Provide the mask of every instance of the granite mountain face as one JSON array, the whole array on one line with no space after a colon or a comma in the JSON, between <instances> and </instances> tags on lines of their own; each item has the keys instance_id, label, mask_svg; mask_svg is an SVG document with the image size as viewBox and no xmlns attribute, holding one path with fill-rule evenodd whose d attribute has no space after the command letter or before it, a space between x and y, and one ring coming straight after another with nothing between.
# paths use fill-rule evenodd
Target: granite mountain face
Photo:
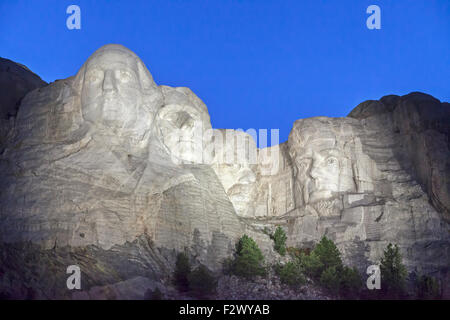
<instances>
[{"instance_id":1,"label":"granite mountain face","mask_svg":"<svg viewBox=\"0 0 450 320\"><path fill-rule=\"evenodd\" d=\"M386 96L377 101L366 101L357 106L346 118L317 117L295 121L287 143L258 150L251 135L239 131L212 129L207 107L189 88L157 85L143 62L131 51L120 45L106 45L96 51L73 77L33 87L21 101L16 114L2 121L0 167L2 173L0 200L0 240L2 248L0 290L16 297L57 298L143 297L146 288L166 285L177 252L187 250L193 259L214 271L220 271L222 261L233 253L235 242L245 233L255 239L269 262L278 260L272 241L265 231L281 226L286 230L289 247L310 247L324 235L335 241L348 264L356 266L364 274L367 267L378 262L385 247L391 242L399 245L409 271L436 276L448 285L450 198L450 111L449 104L422 93L412 93L405 96ZM80 264L85 279L83 291L72 294L66 287L66 266Z\"/></svg>"}]
</instances>

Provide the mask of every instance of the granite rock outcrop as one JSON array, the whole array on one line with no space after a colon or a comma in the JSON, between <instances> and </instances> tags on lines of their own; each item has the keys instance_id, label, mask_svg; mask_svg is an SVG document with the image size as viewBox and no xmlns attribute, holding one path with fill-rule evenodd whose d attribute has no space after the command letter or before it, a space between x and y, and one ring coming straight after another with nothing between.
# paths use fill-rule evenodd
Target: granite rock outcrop
<instances>
[{"instance_id":1,"label":"granite rock outcrop","mask_svg":"<svg viewBox=\"0 0 450 320\"><path fill-rule=\"evenodd\" d=\"M384 97L378 101L365 101L344 118L319 117L296 120L286 143L258 150L253 135L239 131L212 128L207 106L188 88L157 85L143 62L131 51L120 45L106 45L97 50L73 77L57 81L28 93L23 99L1 142L0 242L3 247L0 290L17 297L25 297L31 293L38 298L96 298L113 294L117 298L134 297L133 283L144 283L153 288L167 283L177 252L187 251L195 263L202 263L215 272L220 272L222 260L232 255L237 239L245 233L254 238L262 249L268 263L279 260L267 231L281 225L287 233L289 247L311 247L325 235L337 243L346 263L356 266L364 275L367 266L378 262L386 245L391 242L399 245L409 271L436 276L449 284L449 238L450 106L422 93ZM73 296L65 287L65 264L80 264L88 280L84 291ZM47 271L32 273L19 266L26 261L53 264L56 281L38 280L49 276Z\"/></svg>"}]
</instances>

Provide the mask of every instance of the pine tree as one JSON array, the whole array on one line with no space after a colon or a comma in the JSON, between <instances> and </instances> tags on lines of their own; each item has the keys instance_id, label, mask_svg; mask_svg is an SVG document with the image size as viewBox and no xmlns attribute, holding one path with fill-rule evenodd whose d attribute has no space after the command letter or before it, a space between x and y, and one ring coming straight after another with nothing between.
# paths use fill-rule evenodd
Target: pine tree
<instances>
[{"instance_id":1,"label":"pine tree","mask_svg":"<svg viewBox=\"0 0 450 320\"><path fill-rule=\"evenodd\" d=\"M334 267L339 271L342 266L342 262L339 251L333 241L329 239L324 235L321 240L314 249L314 253L319 259L319 260L323 266L323 271L329 268Z\"/></svg>"},{"instance_id":2,"label":"pine tree","mask_svg":"<svg viewBox=\"0 0 450 320\"><path fill-rule=\"evenodd\" d=\"M284 256L286 252L286 243L287 237L285 231L279 226L278 226L272 238L274 241L274 248L280 255Z\"/></svg>"},{"instance_id":3,"label":"pine tree","mask_svg":"<svg viewBox=\"0 0 450 320\"><path fill-rule=\"evenodd\" d=\"M402 257L400 253L397 245L392 245L390 242L387 247L381 260L380 270L381 272L381 283L382 291L389 296L398 297L404 293L405 287L405 283L407 275L407 271L406 267L402 264Z\"/></svg>"},{"instance_id":4,"label":"pine tree","mask_svg":"<svg viewBox=\"0 0 450 320\"><path fill-rule=\"evenodd\" d=\"M243 235L240 239L236 245L236 257L232 267L234 274L248 278L259 275L265 275L266 271L263 265L264 260L264 256L258 246L254 240L246 235Z\"/></svg>"},{"instance_id":5,"label":"pine tree","mask_svg":"<svg viewBox=\"0 0 450 320\"><path fill-rule=\"evenodd\" d=\"M188 275L189 286L190 290L192 290L194 294L201 298L206 298L208 295L213 293L216 289L217 284L215 278L207 268L203 265L200 265Z\"/></svg>"},{"instance_id":6,"label":"pine tree","mask_svg":"<svg viewBox=\"0 0 450 320\"><path fill-rule=\"evenodd\" d=\"M189 288L188 276L191 272L191 268L188 257L185 253L178 253L177 257L174 274L174 283L179 290L182 291L187 291Z\"/></svg>"}]
</instances>

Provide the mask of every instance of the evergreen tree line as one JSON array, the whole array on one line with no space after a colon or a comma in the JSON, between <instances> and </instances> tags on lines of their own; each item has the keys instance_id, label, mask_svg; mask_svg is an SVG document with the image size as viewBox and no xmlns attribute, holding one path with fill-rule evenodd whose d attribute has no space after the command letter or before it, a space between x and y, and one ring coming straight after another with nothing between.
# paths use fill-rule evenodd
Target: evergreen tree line
<instances>
[{"instance_id":1,"label":"evergreen tree line","mask_svg":"<svg viewBox=\"0 0 450 320\"><path fill-rule=\"evenodd\" d=\"M282 227L277 227L273 235L266 231L274 242L274 250L282 256L290 255L288 261L270 266L266 264L263 254L255 241L247 235L243 235L236 244L234 257L223 260L223 274L232 274L250 280L258 276L265 277L271 269L277 274L281 282L294 288L299 288L309 282L321 287L332 295L344 298L404 298L437 299L441 296L439 283L435 278L428 276L417 276L415 282L415 295L407 294L407 282L408 274L397 245L388 244L380 261L381 283L381 290L368 290L362 276L356 268L344 265L339 250L333 241L324 236L314 248L300 248L286 247L287 237ZM173 278L173 282L180 292L190 293L201 298L206 298L215 292L217 284L216 278L205 266L201 265L192 269L187 253L178 253ZM149 298L154 299L162 298L159 289L149 293Z\"/></svg>"}]
</instances>

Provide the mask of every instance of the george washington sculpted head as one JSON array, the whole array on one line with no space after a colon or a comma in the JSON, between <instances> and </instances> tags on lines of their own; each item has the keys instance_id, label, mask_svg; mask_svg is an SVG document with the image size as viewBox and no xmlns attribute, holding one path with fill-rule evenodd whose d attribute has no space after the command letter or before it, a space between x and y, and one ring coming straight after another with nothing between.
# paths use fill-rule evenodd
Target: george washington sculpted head
<instances>
[{"instance_id":1,"label":"george washington sculpted head","mask_svg":"<svg viewBox=\"0 0 450 320\"><path fill-rule=\"evenodd\" d=\"M79 94L83 119L91 123L123 132L132 132L139 134L150 129L161 95L150 73L138 56L124 46L115 44L109 44L100 48L93 53L78 72L75 78L75 86Z\"/></svg>"}]
</instances>

